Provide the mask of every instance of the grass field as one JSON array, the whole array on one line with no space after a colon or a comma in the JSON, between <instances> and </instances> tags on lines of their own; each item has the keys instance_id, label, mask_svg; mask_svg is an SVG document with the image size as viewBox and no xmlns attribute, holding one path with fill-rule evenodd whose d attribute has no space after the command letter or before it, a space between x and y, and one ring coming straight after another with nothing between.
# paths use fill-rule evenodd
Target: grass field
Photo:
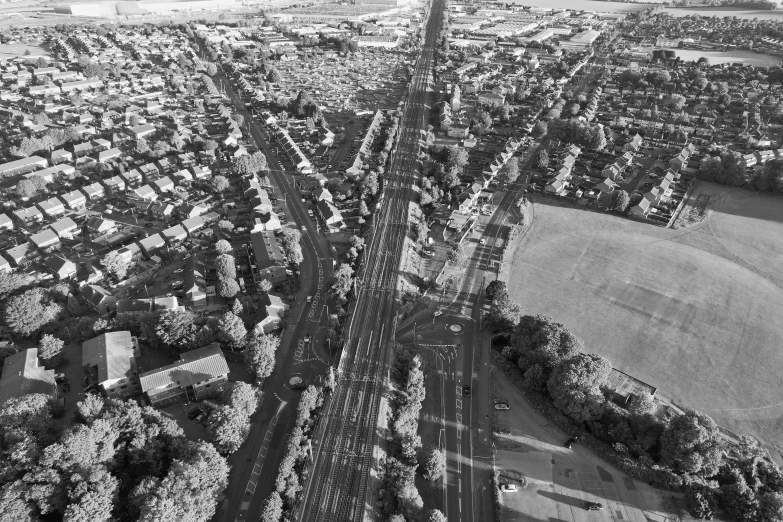
<instances>
[{"instance_id":1,"label":"grass field","mask_svg":"<svg viewBox=\"0 0 783 522\"><path fill-rule=\"evenodd\" d=\"M546 200L535 202L535 219L512 261L509 280L510 292L527 313L541 313L554 317L584 339L589 350L606 356L615 367L655 386L677 402L709 413L722 425L736 432L754 434L768 445L777 446L783 432L783 391L778 382L783 369L783 322L779 319L783 310L782 282L772 275L783 251L783 232L780 220L773 220L783 201L741 191L726 189L705 184L697 189L715 192L703 221L673 231L580 208L553 206ZM769 269L754 269L752 263Z\"/></svg>"},{"instance_id":2,"label":"grass field","mask_svg":"<svg viewBox=\"0 0 783 522\"><path fill-rule=\"evenodd\" d=\"M15 44L0 44L0 59L4 59L20 57L25 57L25 51L29 50L32 57L43 56L48 56L49 54L47 50L42 47L37 45Z\"/></svg>"},{"instance_id":3,"label":"grass field","mask_svg":"<svg viewBox=\"0 0 783 522\"><path fill-rule=\"evenodd\" d=\"M608 13L625 13L634 12L650 8L660 2L639 3L608 2L591 0L553 0L544 2L539 0L511 0L508 2L517 5L564 9L577 10L584 10Z\"/></svg>"}]
</instances>

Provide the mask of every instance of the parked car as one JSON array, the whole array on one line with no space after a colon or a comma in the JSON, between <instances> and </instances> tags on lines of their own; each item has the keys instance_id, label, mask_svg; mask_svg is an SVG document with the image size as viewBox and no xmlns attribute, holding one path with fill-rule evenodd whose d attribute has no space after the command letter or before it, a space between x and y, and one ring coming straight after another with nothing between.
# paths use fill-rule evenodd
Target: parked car
<instances>
[{"instance_id":1,"label":"parked car","mask_svg":"<svg viewBox=\"0 0 783 522\"><path fill-rule=\"evenodd\" d=\"M63 383L68 381L68 378L65 373L56 373L54 377L55 378L55 382L59 383Z\"/></svg>"},{"instance_id":2,"label":"parked car","mask_svg":"<svg viewBox=\"0 0 783 522\"><path fill-rule=\"evenodd\" d=\"M442 315L444 313L440 310L436 310L433 314L434 317L438 317Z\"/></svg>"},{"instance_id":3,"label":"parked car","mask_svg":"<svg viewBox=\"0 0 783 522\"><path fill-rule=\"evenodd\" d=\"M63 385L63 390L66 394L67 393L70 391L70 384L67 382L66 381Z\"/></svg>"},{"instance_id":4,"label":"parked car","mask_svg":"<svg viewBox=\"0 0 783 522\"><path fill-rule=\"evenodd\" d=\"M564 446L569 449L571 449L574 443L576 443L578 439L578 435L567 440Z\"/></svg>"},{"instance_id":5,"label":"parked car","mask_svg":"<svg viewBox=\"0 0 783 522\"><path fill-rule=\"evenodd\" d=\"M471 386L469 386L465 385L467 386L463 386L463 395L466 397L471 397Z\"/></svg>"},{"instance_id":6,"label":"parked car","mask_svg":"<svg viewBox=\"0 0 783 522\"><path fill-rule=\"evenodd\" d=\"M516 484L502 484L501 487L501 491L506 492L517 492L517 488Z\"/></svg>"},{"instance_id":7,"label":"parked car","mask_svg":"<svg viewBox=\"0 0 783 522\"><path fill-rule=\"evenodd\" d=\"M505 402L496 402L494 406L496 410L509 410L510 408L509 404Z\"/></svg>"},{"instance_id":8,"label":"parked car","mask_svg":"<svg viewBox=\"0 0 783 522\"><path fill-rule=\"evenodd\" d=\"M602 504L601 503L593 502L587 502L586 505L586 509L591 511L595 510L596 511L602 511L604 508Z\"/></svg>"}]
</instances>

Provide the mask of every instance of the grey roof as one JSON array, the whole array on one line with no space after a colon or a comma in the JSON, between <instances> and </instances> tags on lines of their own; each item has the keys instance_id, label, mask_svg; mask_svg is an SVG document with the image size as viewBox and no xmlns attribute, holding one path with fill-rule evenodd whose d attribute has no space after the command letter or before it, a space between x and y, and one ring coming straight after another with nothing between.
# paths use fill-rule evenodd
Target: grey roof
<instances>
[{"instance_id":1,"label":"grey roof","mask_svg":"<svg viewBox=\"0 0 783 522\"><path fill-rule=\"evenodd\" d=\"M28 394L39 393L52 395L55 389L54 370L47 370L38 364L38 348L29 348L6 358L0 379L0 405L12 398Z\"/></svg>"},{"instance_id":2,"label":"grey roof","mask_svg":"<svg viewBox=\"0 0 783 522\"><path fill-rule=\"evenodd\" d=\"M183 353L179 361L157 369L144 373L139 376L142 391L145 392L173 384L185 387L229 373L229 369L221 348L217 343Z\"/></svg>"},{"instance_id":3,"label":"grey roof","mask_svg":"<svg viewBox=\"0 0 783 522\"><path fill-rule=\"evenodd\" d=\"M135 364L132 339L129 331L119 331L106 333L84 342L82 346L82 361L84 366L92 367L97 365L98 375L98 382L102 383L106 381L132 377Z\"/></svg>"}]
</instances>

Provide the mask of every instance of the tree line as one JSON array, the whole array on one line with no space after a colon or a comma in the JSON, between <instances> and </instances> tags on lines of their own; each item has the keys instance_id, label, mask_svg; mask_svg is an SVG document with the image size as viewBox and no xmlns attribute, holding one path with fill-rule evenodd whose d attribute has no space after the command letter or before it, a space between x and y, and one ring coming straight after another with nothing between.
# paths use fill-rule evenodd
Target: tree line
<instances>
[{"instance_id":1,"label":"tree line","mask_svg":"<svg viewBox=\"0 0 783 522\"><path fill-rule=\"evenodd\" d=\"M494 307L486 324L508 337L509 342L501 354L519 369L523 386L570 420L571 429L584 430L613 450L608 455L625 465L623 470L636 469L640 478L685 491L689 510L698 519L709 519L720 514L738 521L783 522L783 473L767 456L756 440L749 437L741 437L739 446L728 448L714 419L691 408L679 413L670 410L663 415L657 413L657 401L651 395L642 393L636 396L623 408L611 401L613 394L608 385L608 377L612 368L610 362L600 355L587 353L583 342L563 325L545 316L522 315L519 307L510 300L502 284L487 286L487 297Z\"/></svg>"}]
</instances>

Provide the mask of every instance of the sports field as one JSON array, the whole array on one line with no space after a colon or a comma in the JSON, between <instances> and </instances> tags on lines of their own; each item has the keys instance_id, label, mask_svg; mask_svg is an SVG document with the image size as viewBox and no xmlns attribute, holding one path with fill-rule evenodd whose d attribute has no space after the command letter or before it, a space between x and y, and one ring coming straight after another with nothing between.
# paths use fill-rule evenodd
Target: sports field
<instances>
[{"instance_id":1,"label":"sports field","mask_svg":"<svg viewBox=\"0 0 783 522\"><path fill-rule=\"evenodd\" d=\"M727 201L725 189L719 186L713 201L717 208L709 208L702 222L672 230L572 207L553 206L546 200L534 202L534 220L513 261L509 281L510 292L527 314L544 313L563 323L584 340L588 349L604 355L619 369L653 385L680 404L695 407L715 417L720 424L735 432L753 434L774 447L783 432L783 387L779 385L783 369L783 291L776 277L771 277L783 251L783 222L769 219L783 204L782 200L740 191ZM751 270L749 263L769 268Z\"/></svg>"}]
</instances>

